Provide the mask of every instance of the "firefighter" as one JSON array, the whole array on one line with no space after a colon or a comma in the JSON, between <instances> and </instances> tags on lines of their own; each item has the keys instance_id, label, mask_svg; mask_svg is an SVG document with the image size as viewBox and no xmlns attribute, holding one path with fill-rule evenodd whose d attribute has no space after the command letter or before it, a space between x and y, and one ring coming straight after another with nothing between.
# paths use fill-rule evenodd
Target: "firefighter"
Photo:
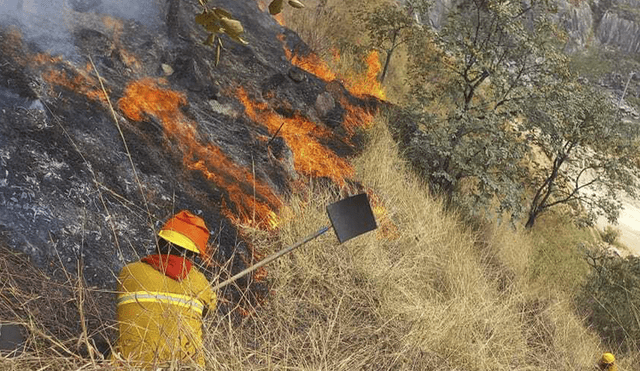
<instances>
[{"instance_id":1,"label":"firefighter","mask_svg":"<svg viewBox=\"0 0 640 371\"><path fill-rule=\"evenodd\" d=\"M115 349L120 358L133 365L145 368L154 368L174 364L193 364L204 366L202 330L202 320L207 310L215 310L216 296L206 278L191 262L194 257L205 252L209 234L203 219L187 211L181 211L166 222L158 234L158 253L144 257L139 261L126 265L121 271L118 282L117 317L119 328L119 336Z\"/></svg>"},{"instance_id":2,"label":"firefighter","mask_svg":"<svg viewBox=\"0 0 640 371\"><path fill-rule=\"evenodd\" d=\"M608 371L617 371L617 367L615 364L615 358L613 354L611 353L604 353L600 359L598 363L598 368L599 370Z\"/></svg>"}]
</instances>

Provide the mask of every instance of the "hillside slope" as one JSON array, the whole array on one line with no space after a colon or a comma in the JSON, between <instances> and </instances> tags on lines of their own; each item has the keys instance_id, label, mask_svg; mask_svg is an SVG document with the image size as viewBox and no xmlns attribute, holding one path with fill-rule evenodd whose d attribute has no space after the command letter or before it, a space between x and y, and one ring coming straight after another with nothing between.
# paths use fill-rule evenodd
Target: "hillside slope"
<instances>
[{"instance_id":1,"label":"hillside slope","mask_svg":"<svg viewBox=\"0 0 640 371\"><path fill-rule=\"evenodd\" d=\"M604 348L573 313L571 298L559 287L549 283L561 277L570 285L572 267L560 257L567 258L569 250L553 257L539 256L536 238L487 224L474 230L467 227L460 217L444 210L440 202L430 197L424 185L407 171L383 119L370 131L368 149L355 161L356 178L369 188L376 190L376 212L379 230L340 245L332 234L328 234L273 263L269 268L268 280L271 291L268 298L258 306L248 309L245 318L218 314L207 318L206 342L208 370L276 370L288 368L315 370L393 369L398 370L585 370L592 366ZM292 197L277 235L247 227L243 231L249 239L274 251L299 240L328 221L324 206L339 197L333 190L317 186ZM0 359L0 367L7 370L34 369L46 364L61 370L100 369L102 362L74 356L74 339L57 345L60 356L52 357L44 339L34 332L33 337L42 348L38 352L16 359ZM635 361L630 355L621 358L621 370L632 369ZM569 249L571 241L557 239L555 248ZM559 228L557 221L549 221L550 228ZM74 334L81 340L82 332Z\"/></svg>"},{"instance_id":2,"label":"hillside slope","mask_svg":"<svg viewBox=\"0 0 640 371\"><path fill-rule=\"evenodd\" d=\"M569 227L562 215L544 216L532 233L520 233L490 222L466 219L431 196L425 184L409 170L389 132L384 111L371 121L379 100L348 88L356 85L332 72L318 59L308 54L304 42L264 12L265 4L251 1L218 1L245 24L248 47L226 40L220 64L214 67L215 51L200 44L207 35L192 21L199 8L196 1L168 0L158 23L93 14L104 5L74 8L70 46L62 57L45 53L28 32L5 24L0 33L0 163L0 268L8 277L0 292L0 319L20 322L30 330L27 352L18 358L0 358L0 369L13 371L29 369L90 370L110 367L92 350L93 342L114 343L112 287L118 268L152 248L154 228L176 209L190 208L203 216L213 231L210 261L201 263L213 280L229 275L258 259L297 241L327 223L326 204L362 190L370 194L379 230L340 245L330 233L275 262L257 276L238 282L220 295L220 309L206 318L207 369L222 370L388 370L588 370L606 348L575 313L573 294L579 289L588 268L577 247L590 239ZM638 368L640 357L633 353L620 356L620 370ZM103 80L110 102L102 90L96 70ZM362 79L375 82L376 70Z\"/></svg>"},{"instance_id":3,"label":"hillside slope","mask_svg":"<svg viewBox=\"0 0 640 371\"><path fill-rule=\"evenodd\" d=\"M303 42L251 1L222 1L215 3L236 15L246 28L247 47L225 38L220 64L215 67L216 51L202 43L208 34L193 19L201 10L196 2L172 0L162 4L140 2L136 5L158 7L131 19L114 11L117 3L101 2L99 7L76 7L63 12L36 2L36 10L17 4L16 12L2 11L0 70L0 238L11 247L30 255L38 265L47 269L60 257L66 269L75 272L78 259L82 259L88 284L111 289L122 265L153 249L154 229L176 210L188 209L203 216L212 231L209 262L215 274L213 260L223 265L233 258L232 269L240 269L253 258L251 249L238 234L237 225L248 225L267 230L277 226L276 214L294 185L312 178L344 186L354 172L344 158L356 152L358 140L357 126L369 122L368 101L351 95L340 83L325 81L290 64L291 55L310 53ZM156 13L158 20L145 18Z\"/></svg>"}]
</instances>

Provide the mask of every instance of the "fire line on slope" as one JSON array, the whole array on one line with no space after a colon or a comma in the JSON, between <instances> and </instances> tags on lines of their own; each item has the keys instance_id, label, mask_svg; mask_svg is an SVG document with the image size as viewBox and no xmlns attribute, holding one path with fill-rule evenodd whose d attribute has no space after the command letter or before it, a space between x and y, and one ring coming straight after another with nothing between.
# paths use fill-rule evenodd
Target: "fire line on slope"
<instances>
[{"instance_id":1,"label":"fire line on slope","mask_svg":"<svg viewBox=\"0 0 640 371\"><path fill-rule=\"evenodd\" d=\"M187 103L185 95L160 86L162 80L154 81L148 77L131 83L126 87L124 97L119 100L118 105L125 116L134 121L143 121L145 115L151 115L161 121L166 133L176 142L183 153L183 162L188 169L201 171L206 178L225 190L232 206L223 207L223 214L237 224L243 224L272 229L277 227L276 211L281 206L281 202L267 184L257 179L245 168L237 164L224 154L221 149L211 143L201 144L197 138L196 124L183 115L179 107ZM251 196L254 186L256 197Z\"/></svg>"},{"instance_id":2,"label":"fire line on slope","mask_svg":"<svg viewBox=\"0 0 640 371\"><path fill-rule=\"evenodd\" d=\"M377 50L373 50L368 54L364 61L366 66L366 73L350 76L340 76L333 71L330 66L315 53L310 53L304 56L292 52L285 46L283 46L285 54L292 64L308 72L313 74L327 82L339 79L344 83L348 91L354 96L362 98L368 95L384 100L386 96L384 89L378 80L378 76L382 68ZM332 57L334 61L340 61L340 54L338 50L332 49Z\"/></svg>"},{"instance_id":3,"label":"fire line on slope","mask_svg":"<svg viewBox=\"0 0 640 371\"><path fill-rule=\"evenodd\" d=\"M252 101L244 89L240 87L235 94L244 106L247 116L257 123L266 126L272 136L280 128L278 135L282 136L294 154L294 166L297 171L307 176L316 177L327 177L339 185L343 185L355 175L353 168L346 159L342 158L319 142L318 138L329 137L332 133L327 129L313 123L300 115L295 115L290 118L283 117L268 107L266 103Z\"/></svg>"}]
</instances>

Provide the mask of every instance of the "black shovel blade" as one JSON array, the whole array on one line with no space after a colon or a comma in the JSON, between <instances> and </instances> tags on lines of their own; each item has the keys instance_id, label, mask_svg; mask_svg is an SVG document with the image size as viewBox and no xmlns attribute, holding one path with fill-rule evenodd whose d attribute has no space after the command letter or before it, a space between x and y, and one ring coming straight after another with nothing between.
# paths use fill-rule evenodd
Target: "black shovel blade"
<instances>
[{"instance_id":1,"label":"black shovel blade","mask_svg":"<svg viewBox=\"0 0 640 371\"><path fill-rule=\"evenodd\" d=\"M327 210L331 223L340 243L342 243L350 239L377 228L376 222L369 203L367 195L365 193L347 198L327 206Z\"/></svg>"},{"instance_id":2,"label":"black shovel blade","mask_svg":"<svg viewBox=\"0 0 640 371\"><path fill-rule=\"evenodd\" d=\"M0 355L10 355L17 356L21 351L25 341L24 330L22 326L16 324L4 323L0 323Z\"/></svg>"}]
</instances>

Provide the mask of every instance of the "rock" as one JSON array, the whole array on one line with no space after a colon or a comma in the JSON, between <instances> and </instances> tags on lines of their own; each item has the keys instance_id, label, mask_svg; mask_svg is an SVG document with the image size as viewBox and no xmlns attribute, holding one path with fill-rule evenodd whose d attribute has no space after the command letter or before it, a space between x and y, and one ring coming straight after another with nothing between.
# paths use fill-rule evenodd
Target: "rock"
<instances>
[{"instance_id":1,"label":"rock","mask_svg":"<svg viewBox=\"0 0 640 371\"><path fill-rule=\"evenodd\" d=\"M340 100L342 96L343 98L344 96L347 91L340 81L335 80L330 82L326 84L325 90L331 94L335 101L336 100Z\"/></svg>"},{"instance_id":2,"label":"rock","mask_svg":"<svg viewBox=\"0 0 640 371\"><path fill-rule=\"evenodd\" d=\"M621 257L623 256L619 249L618 249L615 247L608 247L606 250L606 252L607 256L612 257Z\"/></svg>"},{"instance_id":3,"label":"rock","mask_svg":"<svg viewBox=\"0 0 640 371\"><path fill-rule=\"evenodd\" d=\"M562 27L569 34L569 40L565 48L569 52L581 51L588 47L601 45L615 46L627 53L640 53L640 11L640 0L605 0L583 1L559 0L555 2L557 6L557 11L551 18ZM437 30L441 29L445 22L448 12L462 2L461 0L435 0L429 8L428 17L421 15L415 14L417 19L423 19ZM401 2L406 4L406 0Z\"/></svg>"},{"instance_id":4,"label":"rock","mask_svg":"<svg viewBox=\"0 0 640 371\"><path fill-rule=\"evenodd\" d=\"M175 70L171 77L174 78L191 91L196 92L202 91L205 80L201 67L195 59L187 57L187 53L181 53L174 63L173 69Z\"/></svg>"},{"instance_id":5,"label":"rock","mask_svg":"<svg viewBox=\"0 0 640 371\"><path fill-rule=\"evenodd\" d=\"M446 19L447 14L449 10L454 8L456 3L460 1L452 0L435 0L429 8L428 17L424 17L416 14L416 18L420 19L429 18L425 19L426 23L430 23L435 29L439 30L443 26Z\"/></svg>"},{"instance_id":6,"label":"rock","mask_svg":"<svg viewBox=\"0 0 640 371\"><path fill-rule=\"evenodd\" d=\"M630 17L622 11L617 9L609 9L604 15L598 27L596 35L599 41L603 44L616 46L628 53L636 53L640 52L640 21L638 16L634 17Z\"/></svg>"},{"instance_id":7,"label":"rock","mask_svg":"<svg viewBox=\"0 0 640 371\"><path fill-rule=\"evenodd\" d=\"M574 3L564 0L557 1L558 6L558 10L554 18L567 32L569 36L569 41L565 47L566 52L575 52L586 47L590 39L592 33L594 21L591 8L587 2L581 2L577 7Z\"/></svg>"},{"instance_id":8,"label":"rock","mask_svg":"<svg viewBox=\"0 0 640 371\"><path fill-rule=\"evenodd\" d=\"M288 76L294 81L298 83L299 83L305 80L306 78L304 71L296 67L291 67L288 72Z\"/></svg>"},{"instance_id":9,"label":"rock","mask_svg":"<svg viewBox=\"0 0 640 371\"><path fill-rule=\"evenodd\" d=\"M335 106L335 101L332 96L328 91L318 95L315 102L314 106L319 117L323 117L327 115Z\"/></svg>"},{"instance_id":10,"label":"rock","mask_svg":"<svg viewBox=\"0 0 640 371\"><path fill-rule=\"evenodd\" d=\"M174 72L173 68L170 65L162 63L161 66L163 73L165 76L169 76L173 74Z\"/></svg>"}]
</instances>

